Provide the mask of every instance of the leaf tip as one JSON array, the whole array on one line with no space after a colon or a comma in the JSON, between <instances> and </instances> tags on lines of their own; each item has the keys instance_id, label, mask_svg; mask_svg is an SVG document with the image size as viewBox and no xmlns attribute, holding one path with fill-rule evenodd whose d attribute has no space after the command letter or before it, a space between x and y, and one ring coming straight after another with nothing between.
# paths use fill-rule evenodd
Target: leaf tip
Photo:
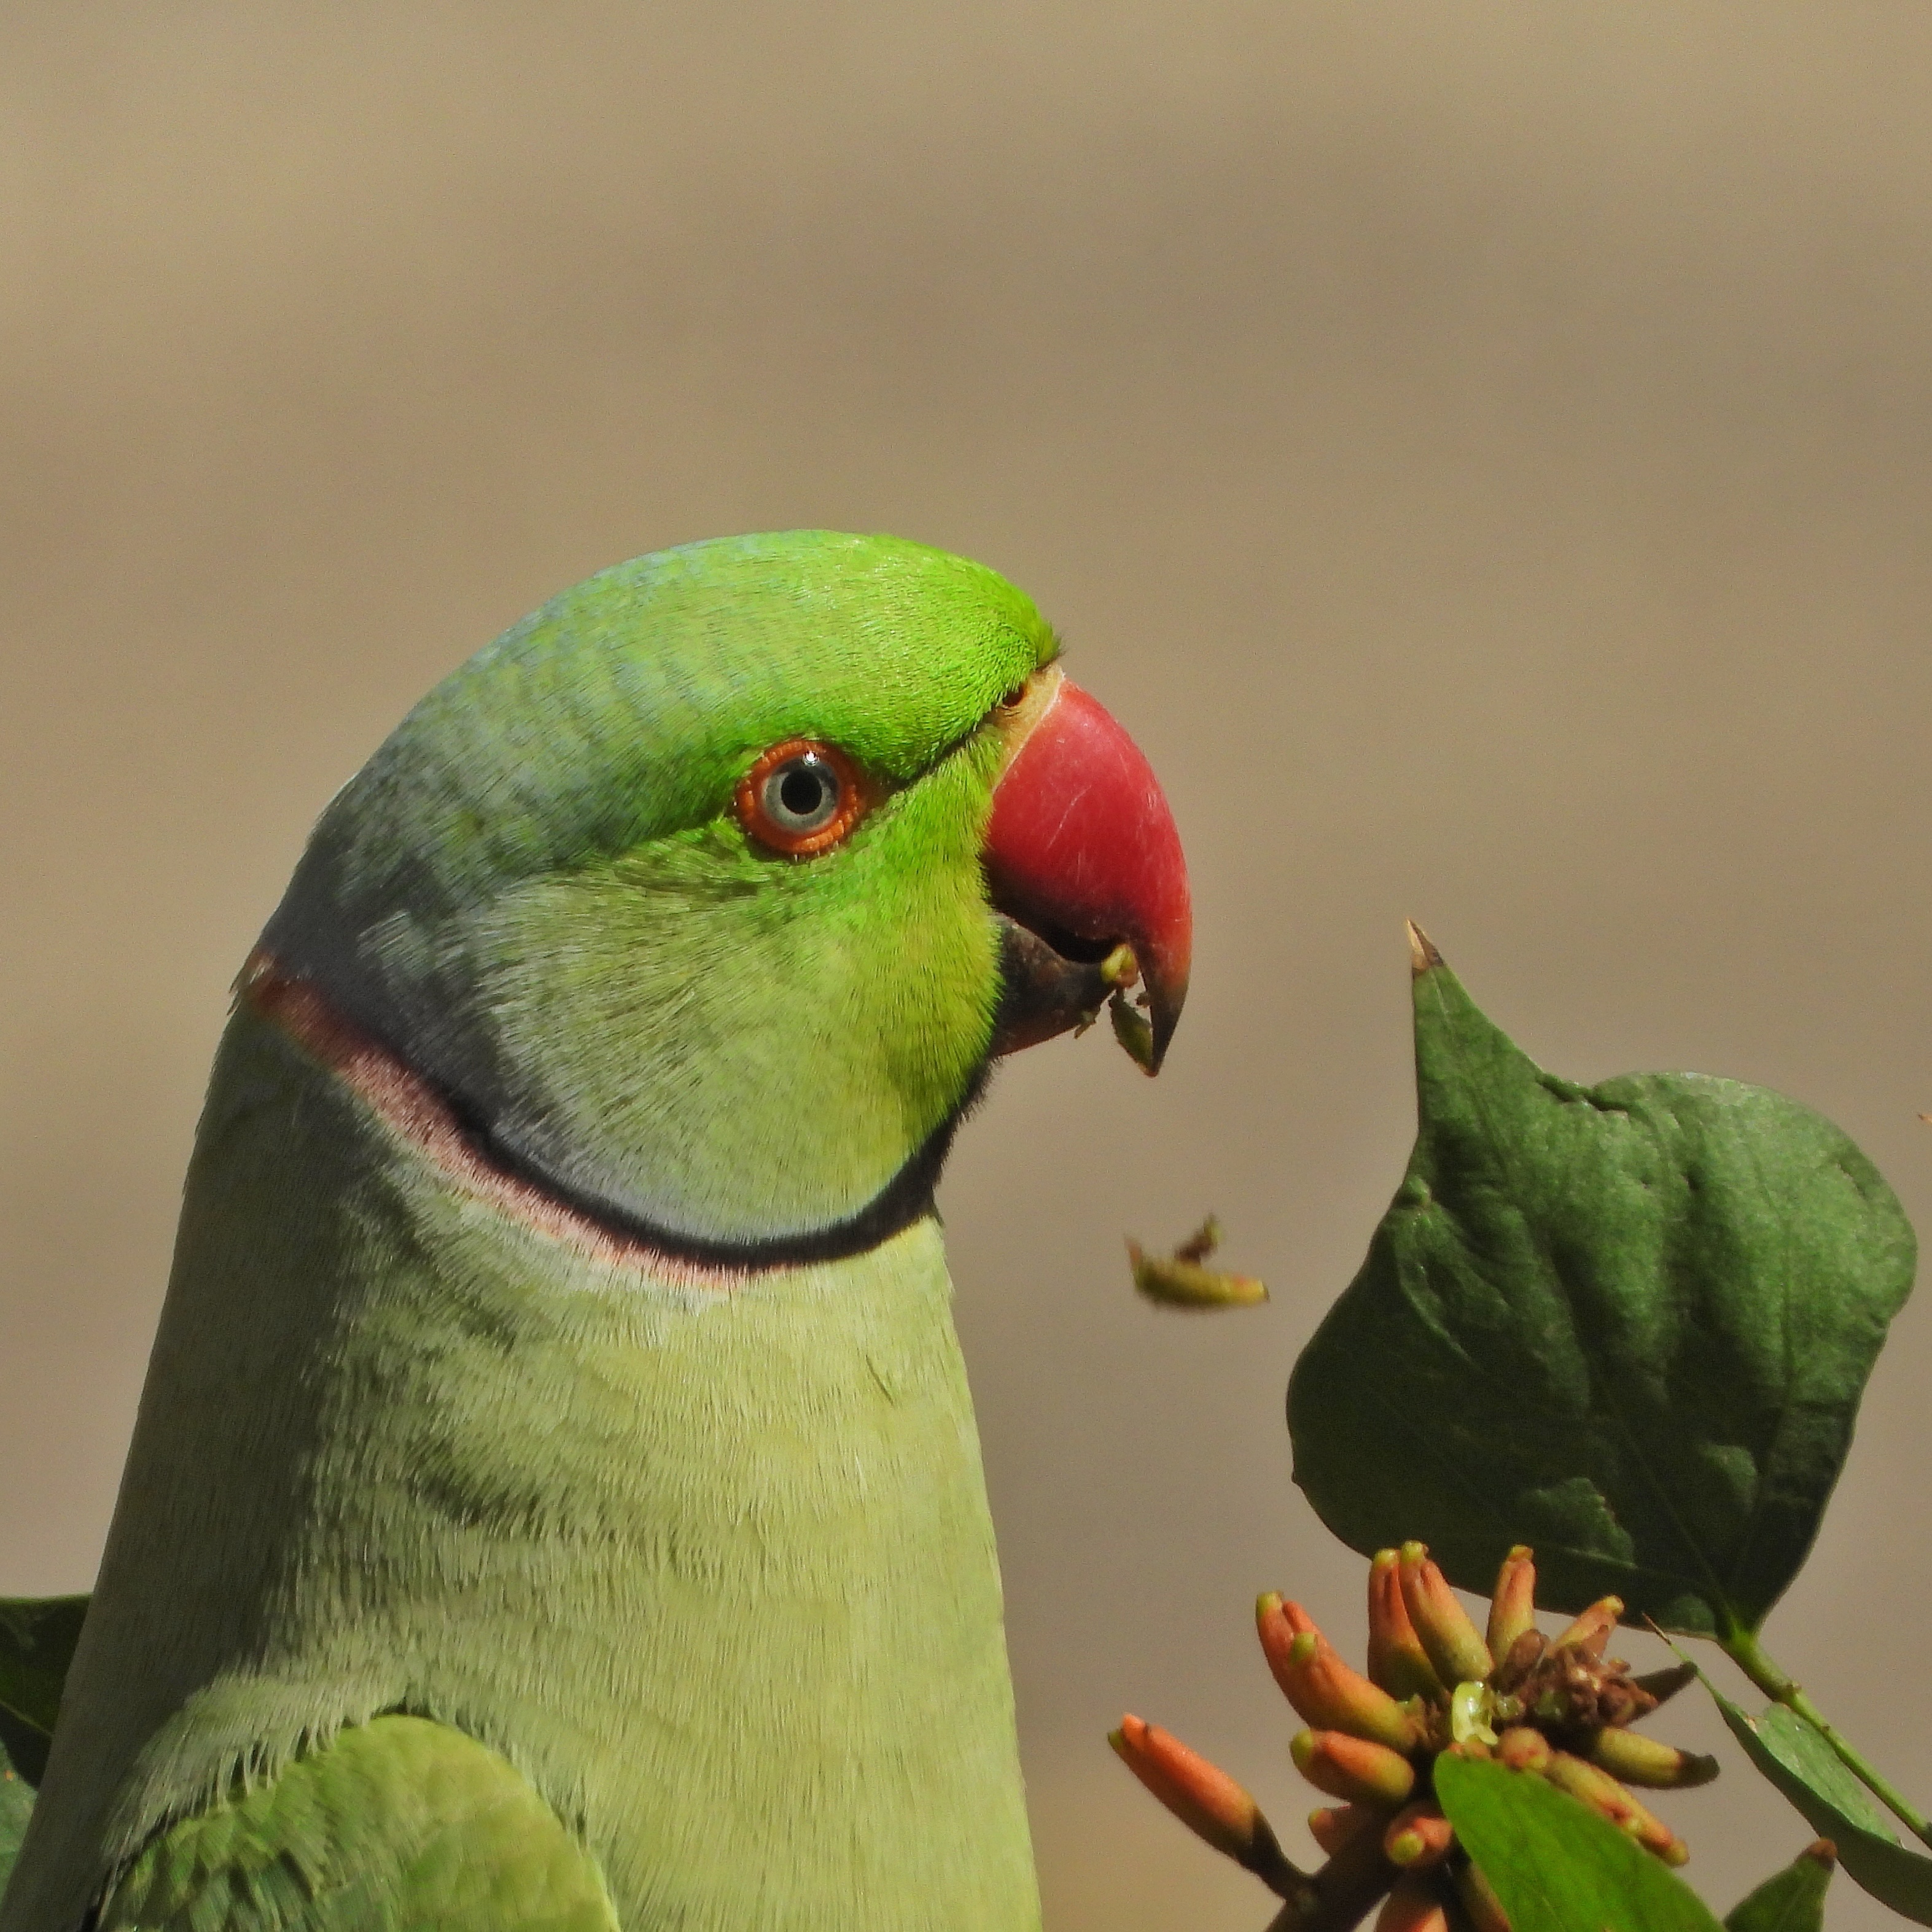
<instances>
[{"instance_id":1,"label":"leaf tip","mask_svg":"<svg viewBox=\"0 0 1932 1932\"><path fill-rule=\"evenodd\" d=\"M1412 920L1404 921L1410 952L1412 976L1418 977L1443 963L1442 956L1421 928Z\"/></svg>"}]
</instances>

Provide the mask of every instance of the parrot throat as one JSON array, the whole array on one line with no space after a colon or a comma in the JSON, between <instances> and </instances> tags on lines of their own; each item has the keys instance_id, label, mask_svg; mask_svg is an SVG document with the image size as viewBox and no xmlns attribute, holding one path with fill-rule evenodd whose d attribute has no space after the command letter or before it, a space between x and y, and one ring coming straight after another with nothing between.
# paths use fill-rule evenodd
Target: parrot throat
<instances>
[{"instance_id":1,"label":"parrot throat","mask_svg":"<svg viewBox=\"0 0 1932 1932\"><path fill-rule=\"evenodd\" d=\"M476 1158L437 1097L301 985L260 975L225 1033L190 1170L175 1267L119 1501L27 1849L7 1900L4 1932L69 1928L160 1832L384 1714L404 1712L464 1734L507 1759L598 1862L622 1927L716 1932L784 1926L864 1932L1039 1932L993 1538L938 1227L930 1218L849 1260L735 1277L634 1265L608 1230L556 1220ZM288 1813L291 1858L320 1831L362 1860L381 1834L352 1791L336 1811ZM566 1921L533 1903L513 1846L501 1851L503 1912L463 1921L469 1931ZM328 1896L332 1925L454 1924L448 1915L388 1914L354 1887ZM202 1894L194 1924L268 1922L226 1878ZM236 1886L272 1864L276 1847L236 1830ZM488 1835L428 1845L421 1865L498 1852Z\"/></svg>"},{"instance_id":2,"label":"parrot throat","mask_svg":"<svg viewBox=\"0 0 1932 1932\"><path fill-rule=\"evenodd\" d=\"M725 1293L758 1272L844 1258L868 1252L934 1211L934 1192L960 1123L982 1097L992 1060L988 1056L955 1107L874 1198L856 1214L818 1228L745 1242L706 1240L669 1229L561 1181L526 1154L505 1144L481 1107L422 1075L401 1054L335 1007L316 981L286 973L266 950L252 954L237 982L238 997L254 1012L287 1034L464 1190L486 1199L509 1216L599 1260L650 1268L689 1286Z\"/></svg>"}]
</instances>

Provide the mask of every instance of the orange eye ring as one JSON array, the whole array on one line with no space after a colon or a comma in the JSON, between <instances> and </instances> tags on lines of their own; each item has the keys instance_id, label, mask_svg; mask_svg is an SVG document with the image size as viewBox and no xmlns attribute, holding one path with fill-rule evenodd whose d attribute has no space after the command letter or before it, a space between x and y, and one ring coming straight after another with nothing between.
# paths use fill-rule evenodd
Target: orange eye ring
<instances>
[{"instance_id":1,"label":"orange eye ring","mask_svg":"<svg viewBox=\"0 0 1932 1932\"><path fill-rule=\"evenodd\" d=\"M797 738L773 746L760 754L738 786L734 799L736 815L748 836L772 850L790 857L813 856L845 839L876 801L876 792L855 761L835 746Z\"/></svg>"}]
</instances>

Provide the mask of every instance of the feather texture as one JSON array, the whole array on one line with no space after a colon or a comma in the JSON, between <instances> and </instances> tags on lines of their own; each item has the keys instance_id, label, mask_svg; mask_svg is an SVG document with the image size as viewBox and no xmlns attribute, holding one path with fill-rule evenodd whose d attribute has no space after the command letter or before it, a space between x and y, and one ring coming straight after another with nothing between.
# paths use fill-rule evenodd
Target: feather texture
<instances>
[{"instance_id":1,"label":"feather texture","mask_svg":"<svg viewBox=\"0 0 1932 1932\"><path fill-rule=\"evenodd\" d=\"M97 1932L616 1932L618 1922L594 1862L529 1785L502 1758L455 1730L419 1718L393 1714L345 1731L329 1746L298 1759L271 1781L236 1793L162 1835L125 1872L100 1910Z\"/></svg>"},{"instance_id":2,"label":"feather texture","mask_svg":"<svg viewBox=\"0 0 1932 1932\"><path fill-rule=\"evenodd\" d=\"M982 1078L999 988L998 937L979 857L1002 750L996 700L1058 648L1027 601L980 567L893 540L806 532L698 546L605 572L517 627L428 698L327 811L248 974L219 1053L189 1174L172 1280L113 1526L0 1932L66 1932L109 1897L103 1931L308 1932L367 1926L821 1932L1021 1931L1038 1923L991 1526L930 1186L947 1135ZM802 861L756 850L733 812L733 790L761 748L795 736L835 742L878 781L880 802L838 849ZM527 1839L527 1863L496 1854L506 1834Z\"/></svg>"}]
</instances>

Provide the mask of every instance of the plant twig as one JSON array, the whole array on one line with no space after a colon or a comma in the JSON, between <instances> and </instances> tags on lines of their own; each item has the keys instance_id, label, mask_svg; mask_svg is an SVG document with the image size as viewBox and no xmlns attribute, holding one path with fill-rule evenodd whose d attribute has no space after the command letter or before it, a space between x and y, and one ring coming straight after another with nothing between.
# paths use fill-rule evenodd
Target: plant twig
<instances>
[{"instance_id":1,"label":"plant twig","mask_svg":"<svg viewBox=\"0 0 1932 1932\"><path fill-rule=\"evenodd\" d=\"M1768 1656L1752 1632L1736 1630L1718 1639L1721 1647L1756 1686L1774 1702L1784 1706L1817 1731L1843 1763L1923 1842L1932 1846L1932 1824L1826 1719L1794 1680Z\"/></svg>"}]
</instances>

